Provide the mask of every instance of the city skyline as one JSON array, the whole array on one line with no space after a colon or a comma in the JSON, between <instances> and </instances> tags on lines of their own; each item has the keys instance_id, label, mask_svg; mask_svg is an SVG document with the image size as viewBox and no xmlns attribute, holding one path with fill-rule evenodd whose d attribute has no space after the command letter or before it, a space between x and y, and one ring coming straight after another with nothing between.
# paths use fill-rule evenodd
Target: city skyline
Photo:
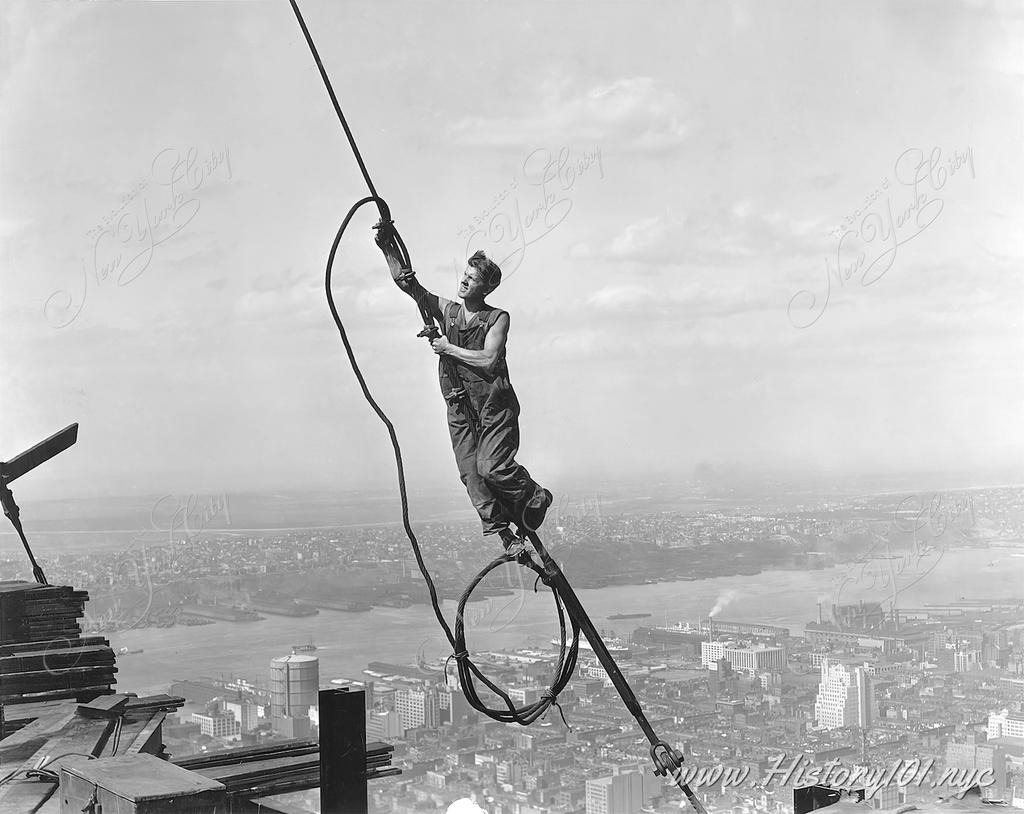
<instances>
[{"instance_id":1,"label":"city skyline","mask_svg":"<svg viewBox=\"0 0 1024 814\"><path fill-rule=\"evenodd\" d=\"M1024 489L1004 487L945 494L824 496L795 506L748 501L671 512L658 505L620 514L597 498L549 515L542 533L658 736L686 755L680 776L712 811L724 805L741 814L792 814L809 785L866 793L872 810L924 805L979 784L985 800L1024 808ZM490 814L521 814L524 803L538 814L670 814L682 801L677 789L653 775L643 727L634 725L594 647L580 643L578 660L552 711L528 729L478 718L450 664L452 649L428 608L425 584L412 566L405 531L395 523L248 532L235 527L235 511L222 494L194 507L191 524L174 525L161 542L94 551L61 547L40 560L56 587L2 581L4 597L36 593L50 602L25 602L31 634L57 601L68 603L81 626L58 621L63 639L16 645L5 680L5 727L22 728L36 713L19 693L41 688L39 673L23 673L41 660L53 693L66 693L62 665L89 658L88 679L140 695L132 703L145 719L125 725L124 751L138 747L137 730L157 715L158 733L147 744L183 768L302 751L276 787L296 790L285 802L309 810L319 794L307 769L324 726L322 689L364 691L353 703L364 715L366 738L396 775L371 780L372 811L408 814L478 797ZM531 573L509 565L478 586L464 614L467 656L519 706L537 705L559 674L557 622L545 586L536 592ZM416 524L445 617L489 552L481 550L475 521ZM25 572L21 552L0 557L4 580ZM25 780L0 795L46 791L37 781ZM480 699L493 710L504 704L486 690ZM210 522L230 512L227 528ZM52 625L32 635L54 636Z\"/></svg>"}]
</instances>

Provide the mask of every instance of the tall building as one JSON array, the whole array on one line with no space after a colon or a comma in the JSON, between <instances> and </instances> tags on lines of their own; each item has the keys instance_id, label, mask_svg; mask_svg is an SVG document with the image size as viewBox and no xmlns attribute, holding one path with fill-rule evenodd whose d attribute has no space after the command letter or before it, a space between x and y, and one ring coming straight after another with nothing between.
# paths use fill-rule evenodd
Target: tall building
<instances>
[{"instance_id":1,"label":"tall building","mask_svg":"<svg viewBox=\"0 0 1024 814\"><path fill-rule=\"evenodd\" d=\"M498 761L495 765L497 783L506 784L517 785L522 782L523 770L523 765L521 761L515 758Z\"/></svg>"},{"instance_id":2,"label":"tall building","mask_svg":"<svg viewBox=\"0 0 1024 814\"><path fill-rule=\"evenodd\" d=\"M294 654L273 659L271 663L270 682L270 712L271 722L275 730L289 737L308 737L310 731L309 712L311 707L316 708L318 702L319 680L319 659L314 656Z\"/></svg>"},{"instance_id":3,"label":"tall building","mask_svg":"<svg viewBox=\"0 0 1024 814\"><path fill-rule=\"evenodd\" d=\"M642 775L636 772L629 772L586 781L586 814L638 814L644 805Z\"/></svg>"},{"instance_id":4,"label":"tall building","mask_svg":"<svg viewBox=\"0 0 1024 814\"><path fill-rule=\"evenodd\" d=\"M701 651L701 665L708 669L715 669L718 661L723 658L723 653L725 646L724 642L702 641L700 645Z\"/></svg>"},{"instance_id":5,"label":"tall building","mask_svg":"<svg viewBox=\"0 0 1024 814\"><path fill-rule=\"evenodd\" d=\"M832 729L855 726L869 729L874 717L875 700L867 665L855 667L827 658L821 662L821 679L815 705L814 715L819 727L823 729Z\"/></svg>"},{"instance_id":6,"label":"tall building","mask_svg":"<svg viewBox=\"0 0 1024 814\"><path fill-rule=\"evenodd\" d=\"M1005 709L1000 712L989 714L987 729L989 739L1006 738L1024 738L1024 715L1012 713Z\"/></svg>"},{"instance_id":7,"label":"tall building","mask_svg":"<svg viewBox=\"0 0 1024 814\"><path fill-rule=\"evenodd\" d=\"M440 725L439 701L436 691L431 688L419 688L405 687L397 690L395 694L395 710L399 715L404 729L409 729L417 727L425 727L434 728Z\"/></svg>"},{"instance_id":8,"label":"tall building","mask_svg":"<svg viewBox=\"0 0 1024 814\"><path fill-rule=\"evenodd\" d=\"M954 652L954 672L961 673L968 672L972 670L979 669L982 665L982 654L980 649L973 649L957 648Z\"/></svg>"},{"instance_id":9,"label":"tall building","mask_svg":"<svg viewBox=\"0 0 1024 814\"><path fill-rule=\"evenodd\" d=\"M751 675L755 673L775 670L780 671L785 669L786 663L785 651L783 647L775 646L735 647L726 646L722 652L722 657L728 661L734 670L742 671Z\"/></svg>"},{"instance_id":10,"label":"tall building","mask_svg":"<svg viewBox=\"0 0 1024 814\"><path fill-rule=\"evenodd\" d=\"M226 700L222 703L225 711L231 712L239 723L241 733L249 733L256 729L258 722L258 709L256 704L246 700L230 701Z\"/></svg>"},{"instance_id":11,"label":"tall building","mask_svg":"<svg viewBox=\"0 0 1024 814\"><path fill-rule=\"evenodd\" d=\"M786 665L785 649L780 646L754 646L750 647L740 646L732 642L701 641L701 665L709 669L716 669L716 664L724 658L734 670L752 674L760 672L784 670Z\"/></svg>"},{"instance_id":12,"label":"tall building","mask_svg":"<svg viewBox=\"0 0 1024 814\"><path fill-rule=\"evenodd\" d=\"M389 740L395 738L400 738L404 736L404 731L399 713L392 710L368 711L366 718L366 736L368 740Z\"/></svg>"},{"instance_id":13,"label":"tall building","mask_svg":"<svg viewBox=\"0 0 1024 814\"><path fill-rule=\"evenodd\" d=\"M473 708L460 689L453 689L446 686L438 691L439 711L439 720L441 724L457 725L466 725L474 723L479 719L479 715Z\"/></svg>"},{"instance_id":14,"label":"tall building","mask_svg":"<svg viewBox=\"0 0 1024 814\"><path fill-rule=\"evenodd\" d=\"M930 637L926 642L925 654L932 659L936 659L945 654L949 640L950 633L944 628L941 630L933 631Z\"/></svg>"},{"instance_id":15,"label":"tall building","mask_svg":"<svg viewBox=\"0 0 1024 814\"><path fill-rule=\"evenodd\" d=\"M619 765L613 769L614 774L620 775L630 772L634 772L640 775L642 783L642 797L643 807L649 808L653 805L654 799L663 795L666 784L673 785L671 780L666 781L663 777L656 774L652 763L644 762L640 763Z\"/></svg>"},{"instance_id":16,"label":"tall building","mask_svg":"<svg viewBox=\"0 0 1024 814\"><path fill-rule=\"evenodd\" d=\"M395 697L396 691L394 687L387 684L378 683L373 685L372 694L372 706L375 708L379 707L388 710L393 710L395 707Z\"/></svg>"},{"instance_id":17,"label":"tall building","mask_svg":"<svg viewBox=\"0 0 1024 814\"><path fill-rule=\"evenodd\" d=\"M532 704L539 700L541 692L541 688L536 686L525 686L523 687L512 687L506 690L506 692L512 702L520 707Z\"/></svg>"},{"instance_id":18,"label":"tall building","mask_svg":"<svg viewBox=\"0 0 1024 814\"><path fill-rule=\"evenodd\" d=\"M240 723L235 717L233 712L221 709L203 713L192 713L192 721L200 726L201 733L212 737L235 738L240 735Z\"/></svg>"}]
</instances>

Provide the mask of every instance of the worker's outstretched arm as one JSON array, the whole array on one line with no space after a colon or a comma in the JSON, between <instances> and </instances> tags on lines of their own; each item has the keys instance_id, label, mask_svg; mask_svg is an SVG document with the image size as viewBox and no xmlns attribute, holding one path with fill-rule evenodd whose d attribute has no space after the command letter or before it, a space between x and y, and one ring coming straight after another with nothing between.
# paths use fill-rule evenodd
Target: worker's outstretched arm
<instances>
[{"instance_id":1,"label":"worker's outstretched arm","mask_svg":"<svg viewBox=\"0 0 1024 814\"><path fill-rule=\"evenodd\" d=\"M440 317L440 311L437 296L430 292L420 284L411 268L403 268L396 244L393 238L394 233L390 224L378 224L375 241L384 255L393 279L398 287L416 301L422 310L432 315Z\"/></svg>"},{"instance_id":2,"label":"worker's outstretched arm","mask_svg":"<svg viewBox=\"0 0 1024 814\"><path fill-rule=\"evenodd\" d=\"M432 341L431 346L438 355L448 355L460 361L491 373L503 356L510 322L508 313L502 312L485 335L484 346L482 350L469 350L450 343L444 336Z\"/></svg>"}]
</instances>

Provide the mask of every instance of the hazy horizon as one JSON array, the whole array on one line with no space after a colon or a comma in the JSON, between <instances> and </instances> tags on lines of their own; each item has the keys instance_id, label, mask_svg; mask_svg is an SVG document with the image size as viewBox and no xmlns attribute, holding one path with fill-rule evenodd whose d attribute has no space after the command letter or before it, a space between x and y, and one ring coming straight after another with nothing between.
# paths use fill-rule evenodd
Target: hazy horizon
<instances>
[{"instance_id":1,"label":"hazy horizon","mask_svg":"<svg viewBox=\"0 0 1024 814\"><path fill-rule=\"evenodd\" d=\"M477 6L394 3L382 27L377 5L304 0L301 7L379 192L387 199L424 285L449 298L464 257L481 248L502 263L506 275L492 302L511 313L508 366L523 409L521 461L539 481L561 492L690 476L703 462L743 483L751 472L805 473L810 481L896 480L927 472L980 483L1024 481L1024 302L1022 17L1013 7L893 2L854 7L805 1L651 4L639 15L630 4ZM85 495L213 494L231 490L394 490L394 460L385 430L362 398L324 300L323 268L338 222L366 189L290 9L285 2L12 4L4 5L5 48L0 58L0 379L4 384L0 458L6 460L76 420L79 443L14 484L19 503ZM376 216L365 210L351 225L334 268L334 294L369 386L397 427L411 490L433 488L462 502L432 353L421 338L415 307L394 286L370 234Z\"/></svg>"},{"instance_id":2,"label":"hazy horizon","mask_svg":"<svg viewBox=\"0 0 1024 814\"><path fill-rule=\"evenodd\" d=\"M588 471L549 482L559 499L575 500L604 490L631 496L670 488L711 497L731 496L748 499L784 497L796 493L851 495L860 494L912 493L1024 486L1024 466L970 470L966 469L869 471L760 468L731 461L714 463L705 459L689 470L661 471L645 475L635 472L617 477L615 472L602 476ZM356 484L322 482L303 487L283 480L276 484L252 484L246 487L234 486L196 474L164 472L155 480L139 484L133 489L116 482L69 480L58 475L45 477L44 472L58 470L64 458L74 454L77 444L11 484L16 500L39 504L110 499L139 500L172 496L183 499L190 495L208 497L222 494L235 495L331 496L338 500L354 497L399 501L398 475L391 456L392 469L371 482ZM460 501L466 496L455 469L440 478L413 478L406 463L406 480L411 502L442 499ZM384 444L391 448L385 435Z\"/></svg>"}]
</instances>

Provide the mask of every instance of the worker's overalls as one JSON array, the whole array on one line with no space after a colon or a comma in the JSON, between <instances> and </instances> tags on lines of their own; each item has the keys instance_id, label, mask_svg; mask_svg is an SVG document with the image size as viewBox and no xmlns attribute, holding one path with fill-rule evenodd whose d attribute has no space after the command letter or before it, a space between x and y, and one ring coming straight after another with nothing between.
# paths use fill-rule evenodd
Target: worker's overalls
<instances>
[{"instance_id":1,"label":"worker's overalls","mask_svg":"<svg viewBox=\"0 0 1024 814\"><path fill-rule=\"evenodd\" d=\"M478 422L478 437L474 437L473 417L466 414L465 400L449 405L447 415L452 444L461 478L481 519L485 535L496 533L508 527L510 520L518 523L524 505L538 487L525 468L514 461L519 445L519 403L511 385L503 352L493 372L489 373L447 357L454 365L459 381L452 382L446 372L445 358L440 359L439 376L442 393L446 395L455 387L464 386L472 410ZM482 350L487 332L503 311L489 306L471 316L467 325L461 303L454 302L449 304L443 316L443 330L449 342L467 350Z\"/></svg>"}]
</instances>

